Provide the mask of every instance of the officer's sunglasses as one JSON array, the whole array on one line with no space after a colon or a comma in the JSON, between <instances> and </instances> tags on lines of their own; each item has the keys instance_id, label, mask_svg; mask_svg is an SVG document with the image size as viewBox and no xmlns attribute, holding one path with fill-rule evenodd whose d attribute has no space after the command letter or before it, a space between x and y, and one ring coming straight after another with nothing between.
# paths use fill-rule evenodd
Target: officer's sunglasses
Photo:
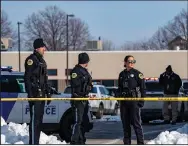
<instances>
[{"instance_id":1,"label":"officer's sunglasses","mask_svg":"<svg viewBox=\"0 0 188 146\"><path fill-rule=\"evenodd\" d=\"M136 60L129 60L126 62L133 64L137 63L136 62Z\"/></svg>"}]
</instances>

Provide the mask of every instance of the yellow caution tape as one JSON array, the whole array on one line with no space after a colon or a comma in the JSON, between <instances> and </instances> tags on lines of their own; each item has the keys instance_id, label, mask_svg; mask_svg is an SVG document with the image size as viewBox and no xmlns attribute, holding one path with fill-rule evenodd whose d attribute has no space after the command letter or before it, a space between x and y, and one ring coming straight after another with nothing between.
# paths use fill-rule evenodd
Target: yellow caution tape
<instances>
[{"instance_id":1,"label":"yellow caution tape","mask_svg":"<svg viewBox=\"0 0 188 146\"><path fill-rule=\"evenodd\" d=\"M56 100L110 100L127 101L139 101L137 100L146 101L188 101L188 97L149 97L141 98L125 97L127 98L121 97L115 97L117 98L111 97L95 98L73 98L67 97L69 98L64 97L66 98L1 98L0 102L1 101L39 101Z\"/></svg>"}]
</instances>

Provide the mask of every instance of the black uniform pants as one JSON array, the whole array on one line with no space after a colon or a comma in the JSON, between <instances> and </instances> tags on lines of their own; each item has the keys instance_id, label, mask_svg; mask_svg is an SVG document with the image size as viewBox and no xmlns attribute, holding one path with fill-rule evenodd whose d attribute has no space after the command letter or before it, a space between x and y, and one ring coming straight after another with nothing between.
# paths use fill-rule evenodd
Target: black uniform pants
<instances>
[{"instance_id":1,"label":"black uniform pants","mask_svg":"<svg viewBox=\"0 0 188 146\"><path fill-rule=\"evenodd\" d=\"M123 128L124 134L124 144L131 144L131 125L133 126L137 139L137 144L144 144L144 139L143 132L142 128L141 123L140 108L135 104L134 103L132 104L126 103L128 104L122 103L120 105L120 111Z\"/></svg>"},{"instance_id":2,"label":"black uniform pants","mask_svg":"<svg viewBox=\"0 0 188 146\"><path fill-rule=\"evenodd\" d=\"M84 144L86 140L85 137L85 133L83 125L84 114L86 103L87 102L79 101L75 101L73 108L74 124L72 134L71 140L71 144Z\"/></svg>"},{"instance_id":3,"label":"black uniform pants","mask_svg":"<svg viewBox=\"0 0 188 146\"><path fill-rule=\"evenodd\" d=\"M30 109L30 118L29 133L29 144L39 145L39 141L40 137L41 129L43 118L44 113L45 101L34 101L32 104L30 101L29 105Z\"/></svg>"}]
</instances>

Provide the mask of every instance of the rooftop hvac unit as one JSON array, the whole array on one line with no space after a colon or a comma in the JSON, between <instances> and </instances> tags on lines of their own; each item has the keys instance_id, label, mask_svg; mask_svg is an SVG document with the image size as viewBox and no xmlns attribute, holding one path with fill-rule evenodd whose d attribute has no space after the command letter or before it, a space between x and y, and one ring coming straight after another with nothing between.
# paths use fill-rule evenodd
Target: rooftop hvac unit
<instances>
[{"instance_id":1,"label":"rooftop hvac unit","mask_svg":"<svg viewBox=\"0 0 188 146\"><path fill-rule=\"evenodd\" d=\"M99 50L102 50L102 43L99 39L98 41L87 41L87 50L97 50L95 51Z\"/></svg>"}]
</instances>

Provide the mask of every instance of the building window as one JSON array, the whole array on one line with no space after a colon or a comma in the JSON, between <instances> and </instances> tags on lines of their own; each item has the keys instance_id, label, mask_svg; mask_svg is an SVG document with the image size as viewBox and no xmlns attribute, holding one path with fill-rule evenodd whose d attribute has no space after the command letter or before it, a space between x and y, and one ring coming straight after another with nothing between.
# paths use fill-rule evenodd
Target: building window
<instances>
[{"instance_id":1,"label":"building window","mask_svg":"<svg viewBox=\"0 0 188 146\"><path fill-rule=\"evenodd\" d=\"M101 84L101 80L92 80L92 82L99 83Z\"/></svg>"},{"instance_id":2,"label":"building window","mask_svg":"<svg viewBox=\"0 0 188 146\"><path fill-rule=\"evenodd\" d=\"M114 80L102 80L102 85L107 86L114 86Z\"/></svg>"},{"instance_id":3,"label":"building window","mask_svg":"<svg viewBox=\"0 0 188 146\"><path fill-rule=\"evenodd\" d=\"M114 86L118 86L118 80L114 80Z\"/></svg>"},{"instance_id":4,"label":"building window","mask_svg":"<svg viewBox=\"0 0 188 146\"><path fill-rule=\"evenodd\" d=\"M47 69L47 74L50 76L57 76L57 69Z\"/></svg>"},{"instance_id":5,"label":"building window","mask_svg":"<svg viewBox=\"0 0 188 146\"><path fill-rule=\"evenodd\" d=\"M58 80L48 80L48 82L50 85L50 86L54 88L58 91Z\"/></svg>"},{"instance_id":6,"label":"building window","mask_svg":"<svg viewBox=\"0 0 188 146\"><path fill-rule=\"evenodd\" d=\"M68 69L68 75L70 75L70 74L72 70L73 69ZM65 69L65 76L67 76L67 69Z\"/></svg>"}]
</instances>

